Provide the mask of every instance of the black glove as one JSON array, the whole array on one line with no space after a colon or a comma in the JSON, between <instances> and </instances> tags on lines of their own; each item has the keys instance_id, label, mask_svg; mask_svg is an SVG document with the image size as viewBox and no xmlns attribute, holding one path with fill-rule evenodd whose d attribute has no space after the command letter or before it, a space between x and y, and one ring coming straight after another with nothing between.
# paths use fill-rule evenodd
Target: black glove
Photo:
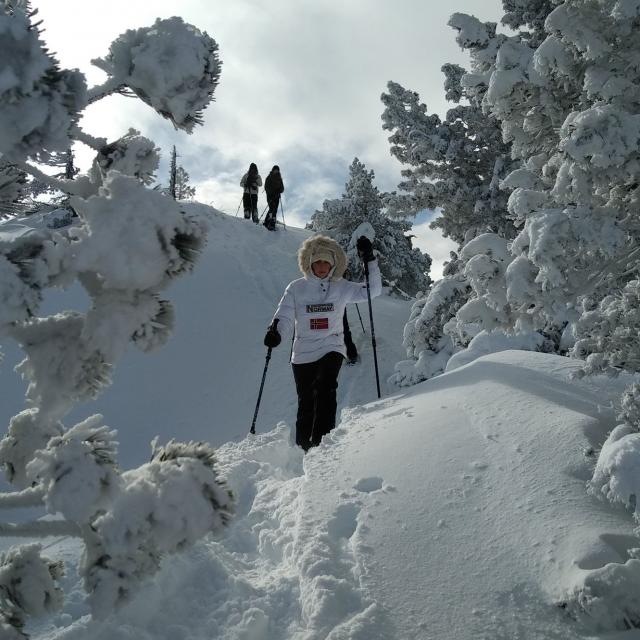
<instances>
[{"instance_id":1,"label":"black glove","mask_svg":"<svg viewBox=\"0 0 640 640\"><path fill-rule=\"evenodd\" d=\"M373 252L372 242L364 235L359 237L356 243L358 254L360 258L363 262L369 262L375 259Z\"/></svg>"},{"instance_id":2,"label":"black glove","mask_svg":"<svg viewBox=\"0 0 640 640\"><path fill-rule=\"evenodd\" d=\"M270 325L264 338L264 345L269 348L274 348L278 346L281 341L281 337L277 329L278 319L275 319L271 325Z\"/></svg>"}]
</instances>

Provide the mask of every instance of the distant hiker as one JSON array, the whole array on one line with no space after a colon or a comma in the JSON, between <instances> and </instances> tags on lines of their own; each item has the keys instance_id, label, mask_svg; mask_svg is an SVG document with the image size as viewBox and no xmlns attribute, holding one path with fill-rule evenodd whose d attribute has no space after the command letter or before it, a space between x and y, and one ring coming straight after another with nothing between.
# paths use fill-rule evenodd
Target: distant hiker
<instances>
[{"instance_id":1,"label":"distant hiker","mask_svg":"<svg viewBox=\"0 0 640 640\"><path fill-rule=\"evenodd\" d=\"M244 187L243 198L244 219L252 218L253 222L257 224L259 222L257 202L258 200L259 187L262 186L262 179L258 172L258 169L255 163L251 163L248 172L244 174L240 182L240 186Z\"/></svg>"},{"instance_id":2,"label":"distant hiker","mask_svg":"<svg viewBox=\"0 0 640 640\"><path fill-rule=\"evenodd\" d=\"M335 427L337 377L346 353L343 328L345 306L349 303L367 301L366 284L346 281L342 277L347 265L347 257L340 245L329 237L318 235L306 239L298 251L298 264L304 277L293 281L287 286L264 338L265 347L276 348L281 342L280 331L295 335L291 359L298 398L296 426L296 444L306 450L319 444L323 436ZM370 241L362 235L356 243L361 260L369 262L370 286L371 297L380 295L382 288L380 272Z\"/></svg>"},{"instance_id":3,"label":"distant hiker","mask_svg":"<svg viewBox=\"0 0 640 640\"><path fill-rule=\"evenodd\" d=\"M264 186L266 194L268 206L268 211L264 222L264 226L271 230L275 229L278 208L280 197L284 190L284 186L278 165L274 165L271 171L267 177Z\"/></svg>"}]
</instances>

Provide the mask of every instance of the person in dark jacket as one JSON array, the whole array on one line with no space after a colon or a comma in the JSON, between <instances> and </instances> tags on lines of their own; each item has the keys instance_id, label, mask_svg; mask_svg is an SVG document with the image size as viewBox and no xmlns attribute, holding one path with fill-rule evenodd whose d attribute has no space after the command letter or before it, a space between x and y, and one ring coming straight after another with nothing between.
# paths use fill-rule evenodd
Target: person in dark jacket
<instances>
[{"instance_id":1,"label":"person in dark jacket","mask_svg":"<svg viewBox=\"0 0 640 640\"><path fill-rule=\"evenodd\" d=\"M281 195L284 190L284 186L278 164L274 165L271 171L267 177L264 184L268 206L268 211L264 223L265 227L270 230L274 230L276 225L277 211Z\"/></svg>"},{"instance_id":2,"label":"person in dark jacket","mask_svg":"<svg viewBox=\"0 0 640 640\"><path fill-rule=\"evenodd\" d=\"M248 171L243 176L240 182L240 186L244 187L243 196L243 201L244 219L252 218L253 222L257 224L259 221L257 203L258 199L259 187L262 186L262 179L258 172L257 164L251 163Z\"/></svg>"}]
</instances>

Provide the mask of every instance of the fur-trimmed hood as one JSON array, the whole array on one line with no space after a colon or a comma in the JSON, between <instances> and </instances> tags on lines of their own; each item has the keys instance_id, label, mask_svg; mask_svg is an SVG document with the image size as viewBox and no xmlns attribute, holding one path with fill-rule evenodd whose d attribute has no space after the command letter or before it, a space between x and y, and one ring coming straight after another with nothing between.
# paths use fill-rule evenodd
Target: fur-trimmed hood
<instances>
[{"instance_id":1,"label":"fur-trimmed hood","mask_svg":"<svg viewBox=\"0 0 640 640\"><path fill-rule=\"evenodd\" d=\"M306 239L303 243L298 251L298 261L299 267L304 276L308 277L313 275L311 269L311 259L313 255L322 252L330 252L334 257L334 266L330 276L330 280L338 280L342 278L347 268L347 257L341 246L334 240L328 236L316 235Z\"/></svg>"}]
</instances>

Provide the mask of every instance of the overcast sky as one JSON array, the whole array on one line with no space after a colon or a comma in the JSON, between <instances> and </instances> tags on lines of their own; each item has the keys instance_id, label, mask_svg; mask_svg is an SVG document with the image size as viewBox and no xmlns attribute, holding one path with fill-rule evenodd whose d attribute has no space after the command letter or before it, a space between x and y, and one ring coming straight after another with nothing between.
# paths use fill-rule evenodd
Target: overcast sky
<instances>
[{"instance_id":1,"label":"overcast sky","mask_svg":"<svg viewBox=\"0 0 640 640\"><path fill-rule=\"evenodd\" d=\"M396 189L402 166L389 154L388 133L381 129L382 104L379 97L390 79L418 93L430 112L446 113L441 66L448 61L467 66L467 56L456 45L454 31L445 25L452 12L472 13L482 20L499 20L502 14L500 0L454 0L446 3L423 0L188 0L112 0L108 2L93 0L33 0L44 28L44 39L63 66L82 69L90 86L102 82L105 74L90 64L91 59L105 55L112 40L125 30L152 25L157 17L179 16L217 40L223 67L214 102L204 111L205 123L190 135L178 131L139 100L113 96L89 107L81 124L88 133L112 140L134 127L153 140L164 152L158 179L166 184L169 149L175 144L182 164L197 190L196 198L234 215L242 197L238 182L251 161L256 162L264 179L274 163L281 167L286 189L283 202L286 222L301 227L326 198L341 197L351 161L356 156L376 173L376 184L382 191ZM440 264L454 245L428 229L426 215L414 226L418 246ZM93 153L78 151L78 163L84 171ZM260 212L267 202L261 193Z\"/></svg>"}]
</instances>

